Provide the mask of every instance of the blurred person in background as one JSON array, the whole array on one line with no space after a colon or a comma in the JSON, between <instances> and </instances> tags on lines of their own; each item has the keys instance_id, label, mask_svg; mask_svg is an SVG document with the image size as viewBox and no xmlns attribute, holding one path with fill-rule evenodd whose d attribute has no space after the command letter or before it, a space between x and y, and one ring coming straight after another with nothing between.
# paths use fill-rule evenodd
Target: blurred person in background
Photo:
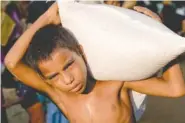
<instances>
[{"instance_id":1,"label":"blurred person in background","mask_svg":"<svg viewBox=\"0 0 185 123\"><path fill-rule=\"evenodd\" d=\"M126 8L131 9L135 6L141 6L149 9L155 13L156 13L162 18L163 24L167 26L169 28L176 33L177 33L182 36L184 36L185 29L184 29L185 11L185 1L173 1L169 0L161 1L142 1L144 0L138 1L137 0L131 1L117 1L107 0L109 1L104 1L105 4L113 5Z\"/></svg>"},{"instance_id":2,"label":"blurred person in background","mask_svg":"<svg viewBox=\"0 0 185 123\"><path fill-rule=\"evenodd\" d=\"M21 104L22 107L28 112L29 118L29 123L45 123L44 120L44 113L42 107L42 105L37 98L37 96L34 90L33 89L28 87L21 84L20 83L6 68L5 70L2 74L2 87L7 89L8 88L16 88L17 92L18 98L17 100L12 100L12 101L7 103L5 99L1 106L5 109L9 107L17 104Z\"/></svg>"},{"instance_id":3,"label":"blurred person in background","mask_svg":"<svg viewBox=\"0 0 185 123\"><path fill-rule=\"evenodd\" d=\"M159 4L158 5L158 11L161 17L164 24L165 25L173 31L173 32L178 33L181 35L180 33L183 33L183 21L185 18L185 1L173 1L169 0L167 1L163 1Z\"/></svg>"},{"instance_id":4,"label":"blurred person in background","mask_svg":"<svg viewBox=\"0 0 185 123\"><path fill-rule=\"evenodd\" d=\"M182 28L182 30L178 32L179 35L185 37L185 18L182 22L181 26Z\"/></svg>"},{"instance_id":5,"label":"blurred person in background","mask_svg":"<svg viewBox=\"0 0 185 123\"><path fill-rule=\"evenodd\" d=\"M25 19L27 16L27 8L29 4L29 1L22 1L18 2L14 1L8 2L3 1L2 4L3 2L2 11L9 17L4 16L2 16L7 18L0 18L3 19L7 19L5 20L1 20L2 30L3 30L2 34L3 40L3 44L1 44L2 51L1 54L1 61L3 64L5 54L9 51L6 50L15 43L15 39L16 39L22 34L24 29L25 29ZM7 33L11 33L9 35L5 34ZM11 29L9 29L9 25L10 27ZM13 21L12 22L12 23L9 22ZM4 46L7 45L9 46ZM5 39L4 37L5 35Z\"/></svg>"},{"instance_id":6,"label":"blurred person in background","mask_svg":"<svg viewBox=\"0 0 185 123\"><path fill-rule=\"evenodd\" d=\"M32 123L44 123L45 118L44 117L44 113L42 105L39 101L37 97L36 91L33 89L24 85L20 82L5 68L5 69L1 74L2 80L1 87L7 89L15 88L17 93L18 99L16 100L12 100L12 101L7 103L5 99L2 103L2 108L5 109L16 104L21 104L22 107L28 112L29 116L29 122ZM7 53L13 44L9 44L9 41L8 43L4 48L5 53ZM3 96L3 93L2 94Z\"/></svg>"},{"instance_id":7,"label":"blurred person in background","mask_svg":"<svg viewBox=\"0 0 185 123\"><path fill-rule=\"evenodd\" d=\"M4 112L5 112L3 115L4 122L8 121L5 115L6 113L6 108L16 104L21 104L22 107L28 112L29 116L29 122L32 123L44 123L44 113L42 107L42 105L37 98L36 91L22 84L5 68L1 70L2 80L2 82L1 87L4 88L8 89L12 88L16 88L17 92L18 97L19 96L18 100L12 100L12 102L8 102L8 104L5 99L4 101L3 91L2 94L2 104L1 106ZM7 39L6 44L5 42L3 46L1 43L1 50L2 48L1 55L1 65L3 65L4 59L4 57L20 35L22 34L26 27L25 21L27 17L27 9L29 5L30 2L28 1L13 1L9 2L5 2L2 9L15 24L15 26L11 32L10 31L10 36L7 37L2 39ZM10 27L10 23L6 23L8 27L9 25ZM7 30L3 30L3 32L8 32L7 31ZM2 34L4 35L6 33Z\"/></svg>"},{"instance_id":8,"label":"blurred person in background","mask_svg":"<svg viewBox=\"0 0 185 123\"><path fill-rule=\"evenodd\" d=\"M160 14L161 14L162 19L164 24L173 31L175 32L179 31L181 26L180 25L179 20L180 22L178 15L177 15L175 10L176 10L174 3L170 1L164 1L163 4L163 8Z\"/></svg>"},{"instance_id":9,"label":"blurred person in background","mask_svg":"<svg viewBox=\"0 0 185 123\"><path fill-rule=\"evenodd\" d=\"M24 29L25 29L25 19L27 16L27 8L29 5L29 1L21 1L19 2L15 1L11 1L5 8L5 12L9 15L16 24L16 26L13 33L12 34L9 40L11 41L15 39L16 38L17 38L22 34Z\"/></svg>"},{"instance_id":10,"label":"blurred person in background","mask_svg":"<svg viewBox=\"0 0 185 123\"><path fill-rule=\"evenodd\" d=\"M2 88L1 87L1 119L2 123L8 123L8 120L6 112L6 108L3 106L2 105L6 104L5 103L4 96L2 92Z\"/></svg>"}]
</instances>

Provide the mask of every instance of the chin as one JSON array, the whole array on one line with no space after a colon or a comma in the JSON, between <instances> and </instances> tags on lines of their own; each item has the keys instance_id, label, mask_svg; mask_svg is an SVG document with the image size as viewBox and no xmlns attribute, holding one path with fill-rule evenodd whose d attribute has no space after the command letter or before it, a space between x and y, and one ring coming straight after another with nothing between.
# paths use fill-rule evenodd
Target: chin
<instances>
[{"instance_id":1,"label":"chin","mask_svg":"<svg viewBox=\"0 0 185 123\"><path fill-rule=\"evenodd\" d=\"M85 91L83 90L85 90L84 87L76 93L81 94Z\"/></svg>"},{"instance_id":2,"label":"chin","mask_svg":"<svg viewBox=\"0 0 185 123\"><path fill-rule=\"evenodd\" d=\"M82 89L77 92L78 94L82 94L85 90L85 86L84 86L81 88Z\"/></svg>"}]
</instances>

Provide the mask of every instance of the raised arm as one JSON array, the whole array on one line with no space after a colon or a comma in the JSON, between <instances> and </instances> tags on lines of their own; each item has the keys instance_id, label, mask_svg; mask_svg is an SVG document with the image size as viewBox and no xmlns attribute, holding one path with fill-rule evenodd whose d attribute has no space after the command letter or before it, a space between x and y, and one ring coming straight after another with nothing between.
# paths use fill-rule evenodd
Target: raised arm
<instances>
[{"instance_id":1,"label":"raised arm","mask_svg":"<svg viewBox=\"0 0 185 123\"><path fill-rule=\"evenodd\" d=\"M165 73L161 76L163 77L155 77L144 80L138 81L129 82L125 82L124 87L131 89L138 92L150 95L158 96L171 97L179 97L185 95L185 85L183 77L179 64L175 63L177 64L172 65L167 71L163 72Z\"/></svg>"},{"instance_id":2,"label":"raised arm","mask_svg":"<svg viewBox=\"0 0 185 123\"><path fill-rule=\"evenodd\" d=\"M179 64L174 60L168 70L164 72L164 74L159 78L160 77L155 77L144 80L138 81L129 82L125 82L124 87L127 88L131 89L138 92L150 95L158 96L173 97L179 97L185 95L185 84L181 70ZM147 9L143 7L134 7L134 9L147 15L161 22L161 20L158 15Z\"/></svg>"},{"instance_id":3,"label":"raised arm","mask_svg":"<svg viewBox=\"0 0 185 123\"><path fill-rule=\"evenodd\" d=\"M12 48L10 50L5 58L5 64L9 71L21 81L25 84L34 88L40 91L46 91L48 87L49 86L45 83L43 81L34 70L33 70L21 62L22 59L33 37L37 30L45 26L45 25L54 23L55 24L59 23L59 20L56 18L58 13L57 12L57 4L55 3L41 16L39 18L35 23L30 26L16 42Z\"/></svg>"}]
</instances>

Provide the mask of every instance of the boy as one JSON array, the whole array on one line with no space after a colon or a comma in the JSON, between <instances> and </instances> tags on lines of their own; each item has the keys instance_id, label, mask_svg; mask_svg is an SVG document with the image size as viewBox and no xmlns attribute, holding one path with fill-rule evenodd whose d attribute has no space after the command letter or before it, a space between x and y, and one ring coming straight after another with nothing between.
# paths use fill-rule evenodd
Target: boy
<instances>
[{"instance_id":1,"label":"boy","mask_svg":"<svg viewBox=\"0 0 185 123\"><path fill-rule=\"evenodd\" d=\"M91 122L98 123L132 123L132 110L127 90L132 89L141 93L159 96L174 97L178 97L185 94L185 87L181 72L178 64L175 64L166 71L161 78L151 78L144 80L133 82L98 81L91 78L85 59L85 54L83 54L83 47L78 44L73 36L65 29L56 25L60 23L60 20L58 16L58 10L56 2L49 9L49 10L40 17L19 39L9 52L5 59L5 63L9 70L18 78L26 84L48 94L53 101L58 105L68 119L73 123L87 123ZM24 55L28 66L22 63L21 60ZM14 54L16 52L16 57Z\"/></svg>"}]
</instances>

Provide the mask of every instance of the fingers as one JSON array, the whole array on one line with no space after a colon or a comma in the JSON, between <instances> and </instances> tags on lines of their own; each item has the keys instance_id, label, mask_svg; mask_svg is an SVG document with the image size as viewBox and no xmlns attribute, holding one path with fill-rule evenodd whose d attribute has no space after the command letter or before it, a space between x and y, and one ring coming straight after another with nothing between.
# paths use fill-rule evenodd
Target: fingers
<instances>
[{"instance_id":1,"label":"fingers","mask_svg":"<svg viewBox=\"0 0 185 123\"><path fill-rule=\"evenodd\" d=\"M56 9L58 9L58 5L56 1L55 3L52 4L51 8Z\"/></svg>"},{"instance_id":2,"label":"fingers","mask_svg":"<svg viewBox=\"0 0 185 123\"><path fill-rule=\"evenodd\" d=\"M60 18L58 14L58 18L57 16L56 21L55 19L53 23L56 25L60 24L61 23L61 19Z\"/></svg>"},{"instance_id":3,"label":"fingers","mask_svg":"<svg viewBox=\"0 0 185 123\"><path fill-rule=\"evenodd\" d=\"M154 13L150 10L144 7L136 6L134 6L134 10L138 11L139 12L144 13L144 14L152 17L156 17L156 14Z\"/></svg>"},{"instance_id":4,"label":"fingers","mask_svg":"<svg viewBox=\"0 0 185 123\"><path fill-rule=\"evenodd\" d=\"M114 1L108 0L110 1L104 1L105 4L117 6L121 6L121 3L118 1Z\"/></svg>"},{"instance_id":5,"label":"fingers","mask_svg":"<svg viewBox=\"0 0 185 123\"><path fill-rule=\"evenodd\" d=\"M139 12L142 12L147 10L145 7L137 6L132 7L135 8L133 9Z\"/></svg>"},{"instance_id":6,"label":"fingers","mask_svg":"<svg viewBox=\"0 0 185 123\"><path fill-rule=\"evenodd\" d=\"M155 13L148 9L144 7L138 6L134 6L134 8L133 9L148 16L160 22L162 22L159 16Z\"/></svg>"},{"instance_id":7,"label":"fingers","mask_svg":"<svg viewBox=\"0 0 185 123\"><path fill-rule=\"evenodd\" d=\"M109 5L113 5L114 1L109 1L111 0L107 1L105 1L103 2Z\"/></svg>"},{"instance_id":8,"label":"fingers","mask_svg":"<svg viewBox=\"0 0 185 123\"><path fill-rule=\"evenodd\" d=\"M58 11L55 16L54 18L53 16L53 24L57 25L61 23L61 19Z\"/></svg>"},{"instance_id":9,"label":"fingers","mask_svg":"<svg viewBox=\"0 0 185 123\"><path fill-rule=\"evenodd\" d=\"M46 11L50 14L53 14L58 12L58 6L57 2L56 2L51 5L51 7Z\"/></svg>"},{"instance_id":10,"label":"fingers","mask_svg":"<svg viewBox=\"0 0 185 123\"><path fill-rule=\"evenodd\" d=\"M57 25L61 23L60 17L59 14L59 10L57 2L55 2L55 4L54 2L48 10L47 9L46 15L49 21L48 24L53 24Z\"/></svg>"}]
</instances>

